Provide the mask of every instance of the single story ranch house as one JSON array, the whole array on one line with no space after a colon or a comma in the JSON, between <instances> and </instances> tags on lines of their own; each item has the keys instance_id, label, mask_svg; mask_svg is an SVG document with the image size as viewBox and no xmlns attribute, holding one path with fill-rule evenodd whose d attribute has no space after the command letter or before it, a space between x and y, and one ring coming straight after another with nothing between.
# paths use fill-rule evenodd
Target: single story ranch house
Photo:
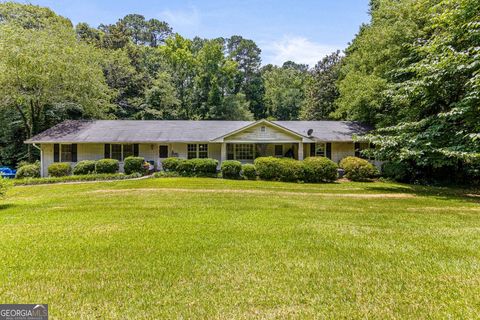
<instances>
[{"instance_id":1,"label":"single story ranch house","mask_svg":"<svg viewBox=\"0 0 480 320\"><path fill-rule=\"evenodd\" d=\"M290 157L301 160L309 156L325 156L338 163L342 159L348 156L360 156L360 150L369 146L353 142L353 137L367 132L368 128L356 122L340 121L219 121L215 120L201 121L166 120L84 120L74 121L70 120L61 123L37 135L26 141L41 151L41 175L46 177L48 166L54 162L69 162L73 165L79 161L109 158L120 160L120 170L123 170L123 160L129 156L140 156L160 168L162 160L169 157L190 158L211 158L219 160L219 165L225 160L238 160L244 163L252 162L258 156Z\"/></svg>"}]
</instances>

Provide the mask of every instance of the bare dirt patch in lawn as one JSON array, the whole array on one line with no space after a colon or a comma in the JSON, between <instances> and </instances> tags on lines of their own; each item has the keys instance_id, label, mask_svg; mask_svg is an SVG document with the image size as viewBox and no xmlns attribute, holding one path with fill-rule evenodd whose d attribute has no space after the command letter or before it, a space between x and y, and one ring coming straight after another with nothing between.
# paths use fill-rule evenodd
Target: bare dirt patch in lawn
<instances>
[{"instance_id":1,"label":"bare dirt patch in lawn","mask_svg":"<svg viewBox=\"0 0 480 320\"><path fill-rule=\"evenodd\" d=\"M237 189L199 189L177 188L137 188L133 189L119 189L95 190L88 193L109 194L130 194L134 193L159 192L170 192L193 193L220 193L224 194L227 193L235 194L282 195L312 196L329 197L367 198L374 198L378 199L387 198L414 198L415 194L399 193L386 193L380 194L358 193L326 193L310 192L279 191L259 190Z\"/></svg>"}]
</instances>

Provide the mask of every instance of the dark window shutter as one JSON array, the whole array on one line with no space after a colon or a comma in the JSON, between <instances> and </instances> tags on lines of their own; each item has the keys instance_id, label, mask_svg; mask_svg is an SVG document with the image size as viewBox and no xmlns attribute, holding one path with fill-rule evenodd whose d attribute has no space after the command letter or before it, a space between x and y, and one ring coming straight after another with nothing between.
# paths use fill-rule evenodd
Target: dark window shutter
<instances>
[{"instance_id":1,"label":"dark window shutter","mask_svg":"<svg viewBox=\"0 0 480 320\"><path fill-rule=\"evenodd\" d=\"M59 156L60 148L59 144L54 144L54 162L59 162Z\"/></svg>"},{"instance_id":2,"label":"dark window shutter","mask_svg":"<svg viewBox=\"0 0 480 320\"><path fill-rule=\"evenodd\" d=\"M77 162L77 144L72 144L72 162Z\"/></svg>"},{"instance_id":3,"label":"dark window shutter","mask_svg":"<svg viewBox=\"0 0 480 320\"><path fill-rule=\"evenodd\" d=\"M355 153L355 157L360 157L360 143L356 142L354 144Z\"/></svg>"},{"instance_id":4,"label":"dark window shutter","mask_svg":"<svg viewBox=\"0 0 480 320\"><path fill-rule=\"evenodd\" d=\"M133 145L134 149L134 156L137 157L138 157L139 153L139 144L135 144Z\"/></svg>"},{"instance_id":5,"label":"dark window shutter","mask_svg":"<svg viewBox=\"0 0 480 320\"><path fill-rule=\"evenodd\" d=\"M310 146L310 155L311 157L315 156L315 143L311 143Z\"/></svg>"},{"instance_id":6,"label":"dark window shutter","mask_svg":"<svg viewBox=\"0 0 480 320\"><path fill-rule=\"evenodd\" d=\"M104 158L107 159L111 157L110 154L110 144L105 144L104 147Z\"/></svg>"},{"instance_id":7,"label":"dark window shutter","mask_svg":"<svg viewBox=\"0 0 480 320\"><path fill-rule=\"evenodd\" d=\"M329 159L331 159L331 143L326 143L326 157Z\"/></svg>"}]
</instances>

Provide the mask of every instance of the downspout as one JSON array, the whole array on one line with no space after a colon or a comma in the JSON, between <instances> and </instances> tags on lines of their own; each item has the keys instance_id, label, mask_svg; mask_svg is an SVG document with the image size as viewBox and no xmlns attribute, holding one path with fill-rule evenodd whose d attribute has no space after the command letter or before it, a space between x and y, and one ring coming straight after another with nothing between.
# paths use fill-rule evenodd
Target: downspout
<instances>
[{"instance_id":1,"label":"downspout","mask_svg":"<svg viewBox=\"0 0 480 320\"><path fill-rule=\"evenodd\" d=\"M40 176L43 177L44 177L43 160L43 152L42 148L38 146L34 143L32 143L33 146L40 151Z\"/></svg>"}]
</instances>

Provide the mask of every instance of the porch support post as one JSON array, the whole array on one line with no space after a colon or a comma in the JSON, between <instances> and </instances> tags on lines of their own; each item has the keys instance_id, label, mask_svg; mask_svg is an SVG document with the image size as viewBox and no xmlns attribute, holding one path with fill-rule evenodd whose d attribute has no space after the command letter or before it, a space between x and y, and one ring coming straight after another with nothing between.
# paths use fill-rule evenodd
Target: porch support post
<instances>
[{"instance_id":1,"label":"porch support post","mask_svg":"<svg viewBox=\"0 0 480 320\"><path fill-rule=\"evenodd\" d=\"M227 159L227 149L226 144L224 141L221 145L221 151L220 164Z\"/></svg>"},{"instance_id":2,"label":"porch support post","mask_svg":"<svg viewBox=\"0 0 480 320\"><path fill-rule=\"evenodd\" d=\"M298 160L303 160L304 158L303 142L300 142L298 146Z\"/></svg>"}]
</instances>

